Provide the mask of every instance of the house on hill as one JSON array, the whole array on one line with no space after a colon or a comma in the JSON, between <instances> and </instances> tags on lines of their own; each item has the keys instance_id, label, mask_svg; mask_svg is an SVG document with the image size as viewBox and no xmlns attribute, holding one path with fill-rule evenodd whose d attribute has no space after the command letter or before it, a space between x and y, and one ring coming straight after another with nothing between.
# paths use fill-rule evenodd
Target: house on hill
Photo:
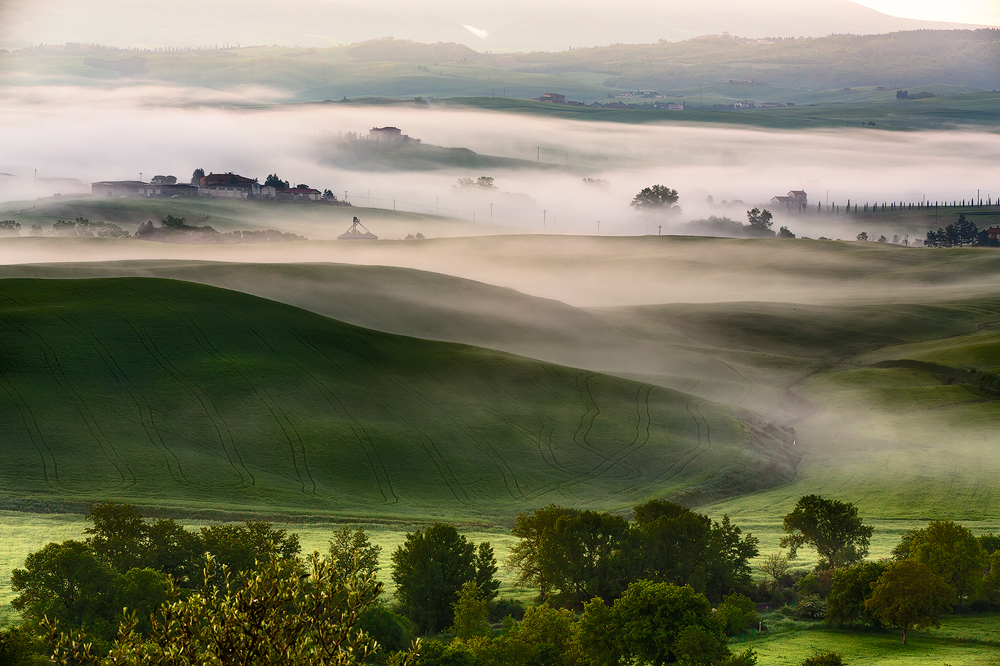
<instances>
[{"instance_id":1,"label":"house on hill","mask_svg":"<svg viewBox=\"0 0 1000 666\"><path fill-rule=\"evenodd\" d=\"M402 133L402 130L396 127L374 127L369 130L368 140L380 143L409 143L411 142L420 143L420 139L414 139L407 135Z\"/></svg>"},{"instance_id":2,"label":"house on hill","mask_svg":"<svg viewBox=\"0 0 1000 666\"><path fill-rule=\"evenodd\" d=\"M313 188L303 187L295 187L293 188L279 188L275 190L275 198L279 200L303 200L318 201L321 197L321 192Z\"/></svg>"},{"instance_id":3,"label":"house on hill","mask_svg":"<svg viewBox=\"0 0 1000 666\"><path fill-rule=\"evenodd\" d=\"M126 181L100 181L91 183L91 192L93 196L105 198L118 198L122 197L135 198L157 198L196 197L199 193L199 187L186 184L165 184L160 182Z\"/></svg>"},{"instance_id":4,"label":"house on hill","mask_svg":"<svg viewBox=\"0 0 1000 666\"><path fill-rule=\"evenodd\" d=\"M566 103L566 96L561 94L549 92L540 96L536 101L550 102L555 103Z\"/></svg>"},{"instance_id":5,"label":"house on hill","mask_svg":"<svg viewBox=\"0 0 1000 666\"><path fill-rule=\"evenodd\" d=\"M773 196L770 202L775 205L783 205L789 208L803 209L808 206L807 193L798 189L797 191L789 191L786 196Z\"/></svg>"},{"instance_id":6,"label":"house on hill","mask_svg":"<svg viewBox=\"0 0 1000 666\"><path fill-rule=\"evenodd\" d=\"M260 186L256 178L252 179L229 172L224 174L211 173L201 178L199 182L202 196L217 198L247 199L251 197L256 197L260 195Z\"/></svg>"}]
</instances>

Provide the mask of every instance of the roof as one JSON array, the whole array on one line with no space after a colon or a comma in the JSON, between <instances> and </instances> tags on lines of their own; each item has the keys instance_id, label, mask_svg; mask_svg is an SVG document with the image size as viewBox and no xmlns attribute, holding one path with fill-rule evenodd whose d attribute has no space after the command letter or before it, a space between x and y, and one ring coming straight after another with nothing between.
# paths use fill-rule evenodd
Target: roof
<instances>
[{"instance_id":1,"label":"roof","mask_svg":"<svg viewBox=\"0 0 1000 666\"><path fill-rule=\"evenodd\" d=\"M92 185L124 186L146 186L150 184L142 181L136 181L126 180L124 181L103 181L93 182Z\"/></svg>"},{"instance_id":2,"label":"roof","mask_svg":"<svg viewBox=\"0 0 1000 666\"><path fill-rule=\"evenodd\" d=\"M798 190L794 190L789 192L789 195L801 195L805 196L807 193L804 191Z\"/></svg>"},{"instance_id":3,"label":"roof","mask_svg":"<svg viewBox=\"0 0 1000 666\"><path fill-rule=\"evenodd\" d=\"M403 131L401 129L394 127L384 127L380 128L374 127L369 131L382 131L399 132Z\"/></svg>"},{"instance_id":4,"label":"roof","mask_svg":"<svg viewBox=\"0 0 1000 666\"><path fill-rule=\"evenodd\" d=\"M210 187L214 185L221 185L250 186L256 183L258 179L251 179L229 172L223 174L219 174L211 173L201 178L200 181L203 187Z\"/></svg>"},{"instance_id":5,"label":"roof","mask_svg":"<svg viewBox=\"0 0 1000 666\"><path fill-rule=\"evenodd\" d=\"M280 193L297 194L320 194L320 191L312 188L301 188L298 187L294 188L280 188L275 191Z\"/></svg>"}]
</instances>

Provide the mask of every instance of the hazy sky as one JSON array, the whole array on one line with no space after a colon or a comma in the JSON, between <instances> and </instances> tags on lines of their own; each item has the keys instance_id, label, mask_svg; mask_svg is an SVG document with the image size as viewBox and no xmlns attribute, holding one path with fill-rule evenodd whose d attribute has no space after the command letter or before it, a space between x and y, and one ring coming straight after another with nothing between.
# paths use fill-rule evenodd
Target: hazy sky
<instances>
[{"instance_id":1,"label":"hazy sky","mask_svg":"<svg viewBox=\"0 0 1000 666\"><path fill-rule=\"evenodd\" d=\"M992 25L1000 25L1000 0L951 0L947 2L940 0L855 0L860 4L893 16L925 20L964 22Z\"/></svg>"}]
</instances>

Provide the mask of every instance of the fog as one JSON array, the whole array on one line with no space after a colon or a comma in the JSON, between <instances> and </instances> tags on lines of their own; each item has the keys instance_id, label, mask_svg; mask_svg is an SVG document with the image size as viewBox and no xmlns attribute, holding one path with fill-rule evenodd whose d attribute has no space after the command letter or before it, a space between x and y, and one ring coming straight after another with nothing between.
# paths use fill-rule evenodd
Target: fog
<instances>
[{"instance_id":1,"label":"fog","mask_svg":"<svg viewBox=\"0 0 1000 666\"><path fill-rule=\"evenodd\" d=\"M485 111L327 104L282 105L276 92L254 89L224 92L148 86L102 90L76 88L18 86L1 89L0 171L18 176L0 182L0 200L15 201L53 194L54 186L37 178L75 178L85 183L101 180L149 178L155 174L173 174L186 183L195 167L211 172L233 172L263 180L269 174L336 193L356 205L448 216L528 232L597 234L618 235L670 233L687 221L717 214L745 220L745 209L796 188L807 191L811 204L968 199L1000 195L1000 135L981 131L897 132L866 129L783 131L680 123L637 125L552 120ZM368 127L392 125L428 145L468 148L480 154L522 160L513 167L455 166L416 171L394 170L392 163L352 165L353 151L371 146L338 142L338 132L367 133ZM640 189L657 182L679 190L680 213L661 219L636 214L628 204ZM837 216L797 217L776 210L776 221L803 235L853 238ZM315 238L333 238L333 231L288 221L287 229ZM458 178L493 177L496 189L456 188ZM584 177L606 180L606 186L585 186ZM270 104L251 106L247 102L264 99Z\"/></svg>"}]
</instances>

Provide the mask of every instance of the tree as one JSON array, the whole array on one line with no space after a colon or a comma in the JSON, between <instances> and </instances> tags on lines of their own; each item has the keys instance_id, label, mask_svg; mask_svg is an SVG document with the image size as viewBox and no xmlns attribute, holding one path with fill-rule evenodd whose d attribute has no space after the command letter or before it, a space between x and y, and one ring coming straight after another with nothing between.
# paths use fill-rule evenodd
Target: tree
<instances>
[{"instance_id":1,"label":"tree","mask_svg":"<svg viewBox=\"0 0 1000 666\"><path fill-rule=\"evenodd\" d=\"M677 190L658 184L649 187L643 188L633 199L630 204L635 210L648 211L663 211L672 209L676 207L679 197Z\"/></svg>"},{"instance_id":2,"label":"tree","mask_svg":"<svg viewBox=\"0 0 1000 666\"><path fill-rule=\"evenodd\" d=\"M873 587L885 571L888 565L881 562L864 562L853 566L837 569L833 574L830 593L827 598L825 620L829 623L836 623L841 627L854 625L875 629L881 629L882 625L877 616L865 606L871 596Z\"/></svg>"},{"instance_id":3,"label":"tree","mask_svg":"<svg viewBox=\"0 0 1000 666\"><path fill-rule=\"evenodd\" d=\"M36 654L33 646L34 638L24 625L20 626L10 626L0 632L0 666L34 666Z\"/></svg>"},{"instance_id":4,"label":"tree","mask_svg":"<svg viewBox=\"0 0 1000 666\"><path fill-rule=\"evenodd\" d=\"M901 632L902 644L906 644L907 631L912 628L921 629L939 626L939 615L951 608L955 599L954 590L939 575L935 574L924 564L915 560L907 559L890 564L874 586L871 597L866 603L866 608L885 624L899 628Z\"/></svg>"},{"instance_id":5,"label":"tree","mask_svg":"<svg viewBox=\"0 0 1000 666\"><path fill-rule=\"evenodd\" d=\"M716 618L724 632L729 635L736 635L744 632L750 627L756 625L759 619L754 602L746 596L739 594L734 594L726 597L718 607L716 613Z\"/></svg>"},{"instance_id":6,"label":"tree","mask_svg":"<svg viewBox=\"0 0 1000 666\"><path fill-rule=\"evenodd\" d=\"M775 552L765 557L756 567L770 579L769 584L773 590L777 590L784 586L786 577L788 576L791 570L790 560L787 555L779 552Z\"/></svg>"},{"instance_id":7,"label":"tree","mask_svg":"<svg viewBox=\"0 0 1000 666\"><path fill-rule=\"evenodd\" d=\"M105 660L92 654L85 632L62 632L57 621L46 624L53 662L60 665L133 666L152 663L176 666L183 664L238 664L306 666L350 666L361 663L378 648L371 637L356 628L363 613L372 605L380 591L380 584L370 578L339 581L334 574L334 562L315 553L305 561L273 559L235 579L226 566L216 567L210 560L200 593L184 597L177 589L154 617L149 640L136 633L134 616L124 624L118 640ZM406 666L414 655L405 652L397 663Z\"/></svg>"},{"instance_id":8,"label":"tree","mask_svg":"<svg viewBox=\"0 0 1000 666\"><path fill-rule=\"evenodd\" d=\"M204 169L200 168L196 168L193 172L190 183L193 185L197 185L200 183L200 179L204 177L205 173Z\"/></svg>"},{"instance_id":9,"label":"tree","mask_svg":"<svg viewBox=\"0 0 1000 666\"><path fill-rule=\"evenodd\" d=\"M515 573L515 585L538 588L541 601L549 599L555 591L563 565L564 553L557 540L555 530L556 524L561 518L574 516L578 514L576 510L551 504L530 514L522 513L517 515L511 534L519 539L518 543L511 548L506 566Z\"/></svg>"},{"instance_id":10,"label":"tree","mask_svg":"<svg viewBox=\"0 0 1000 666\"><path fill-rule=\"evenodd\" d=\"M30 626L39 626L46 617L74 629L86 628L97 638L104 640L112 638L117 623L113 621L120 575L102 558L98 557L85 543L69 540L62 543L50 543L26 557L23 569L13 569L11 576L11 589L18 595L11 603Z\"/></svg>"},{"instance_id":11,"label":"tree","mask_svg":"<svg viewBox=\"0 0 1000 666\"><path fill-rule=\"evenodd\" d=\"M141 514L130 504L116 504L112 500L92 506L85 515L92 525L83 531L89 536L85 542L95 554L103 558L121 574L138 565L147 546L148 533L146 525Z\"/></svg>"},{"instance_id":12,"label":"tree","mask_svg":"<svg viewBox=\"0 0 1000 666\"><path fill-rule=\"evenodd\" d=\"M797 238L795 234L789 230L787 226L781 226L776 237L781 238L787 238L792 239Z\"/></svg>"},{"instance_id":13,"label":"tree","mask_svg":"<svg viewBox=\"0 0 1000 666\"><path fill-rule=\"evenodd\" d=\"M310 189L309 185L302 183L296 185L296 188L303 189Z\"/></svg>"},{"instance_id":14,"label":"tree","mask_svg":"<svg viewBox=\"0 0 1000 666\"><path fill-rule=\"evenodd\" d=\"M866 242L869 241L869 237L867 233L868 232L863 231L858 234L857 233L856 240L858 241L862 241Z\"/></svg>"},{"instance_id":15,"label":"tree","mask_svg":"<svg viewBox=\"0 0 1000 666\"><path fill-rule=\"evenodd\" d=\"M842 657L839 653L831 652L821 652L806 659L802 662L801 666L844 666L844 662Z\"/></svg>"},{"instance_id":16,"label":"tree","mask_svg":"<svg viewBox=\"0 0 1000 666\"><path fill-rule=\"evenodd\" d=\"M650 664L657 666L677 661L678 638L687 627L697 626L718 640L723 652L719 656L728 656L728 651L725 647L725 637L713 615L707 598L687 585L682 587L668 583L653 583L649 581L639 581L632 584L612 606L610 615L620 661Z\"/></svg>"},{"instance_id":17,"label":"tree","mask_svg":"<svg viewBox=\"0 0 1000 666\"><path fill-rule=\"evenodd\" d=\"M943 578L955 591L960 606L972 600L981 588L986 564L986 555L979 541L967 528L952 521L931 521L926 528L906 533L907 550L911 558L926 565L933 573Z\"/></svg>"},{"instance_id":18,"label":"tree","mask_svg":"<svg viewBox=\"0 0 1000 666\"><path fill-rule=\"evenodd\" d=\"M773 224L772 220L773 216L771 212L765 209L761 210L756 207L747 211L747 216L749 225L761 230L770 230Z\"/></svg>"},{"instance_id":19,"label":"tree","mask_svg":"<svg viewBox=\"0 0 1000 666\"><path fill-rule=\"evenodd\" d=\"M329 542L329 554L336 563L338 574L346 578L358 576L365 577L376 577L379 570L379 560L382 548L371 543L363 527L353 528L345 526L333 534L333 538Z\"/></svg>"},{"instance_id":20,"label":"tree","mask_svg":"<svg viewBox=\"0 0 1000 666\"><path fill-rule=\"evenodd\" d=\"M181 218L174 217L173 215L168 214L166 218L161 221L161 226L167 228L180 229L185 227L185 222L186 218L181 217Z\"/></svg>"},{"instance_id":21,"label":"tree","mask_svg":"<svg viewBox=\"0 0 1000 666\"><path fill-rule=\"evenodd\" d=\"M474 559L474 567L476 572L475 581L477 588L487 602L491 603L498 597L500 582L496 577L498 567L493 547L490 542L484 541L478 544Z\"/></svg>"},{"instance_id":22,"label":"tree","mask_svg":"<svg viewBox=\"0 0 1000 666\"><path fill-rule=\"evenodd\" d=\"M201 538L206 552L211 553L219 565L225 565L232 573L237 574L254 569L258 562L266 562L272 559L290 560L299 554L301 548L297 534L287 534L286 530L275 530L270 522L249 520L242 525L217 525L201 528Z\"/></svg>"},{"instance_id":23,"label":"tree","mask_svg":"<svg viewBox=\"0 0 1000 666\"><path fill-rule=\"evenodd\" d=\"M475 636L484 636L490 634L490 627L488 621L488 603L474 581L468 581L463 586L453 606L453 613L454 617L452 631L458 639L467 640Z\"/></svg>"},{"instance_id":24,"label":"tree","mask_svg":"<svg viewBox=\"0 0 1000 666\"><path fill-rule=\"evenodd\" d=\"M334 193L329 189L328 188L323 190L323 195L322 195L324 199L334 199L335 197Z\"/></svg>"},{"instance_id":25,"label":"tree","mask_svg":"<svg viewBox=\"0 0 1000 666\"><path fill-rule=\"evenodd\" d=\"M463 586L468 582L475 582L477 578L476 545L461 534L451 525L436 523L424 530L407 534L405 542L391 555L392 567L391 575L396 586L395 595L405 613L417 626L422 633L439 632L453 624L453 607Z\"/></svg>"},{"instance_id":26,"label":"tree","mask_svg":"<svg viewBox=\"0 0 1000 666\"><path fill-rule=\"evenodd\" d=\"M264 186L269 187L274 187L278 189L288 189L290 182L282 180L276 173L274 174L269 174L265 181Z\"/></svg>"},{"instance_id":27,"label":"tree","mask_svg":"<svg viewBox=\"0 0 1000 666\"><path fill-rule=\"evenodd\" d=\"M781 539L780 546L789 548L790 557L795 558L798 548L807 544L815 548L821 557L825 559L825 566L830 569L863 559L867 552L873 528L864 524L855 505L837 500L827 500L817 495L808 495L800 498L792 512L784 517L783 530L789 535Z\"/></svg>"},{"instance_id":28,"label":"tree","mask_svg":"<svg viewBox=\"0 0 1000 666\"><path fill-rule=\"evenodd\" d=\"M141 557L141 566L148 567L170 575L180 588L192 588L198 583L202 570L205 550L200 534L188 530L171 519L160 519L147 524L145 528L146 536L145 549Z\"/></svg>"}]
</instances>

